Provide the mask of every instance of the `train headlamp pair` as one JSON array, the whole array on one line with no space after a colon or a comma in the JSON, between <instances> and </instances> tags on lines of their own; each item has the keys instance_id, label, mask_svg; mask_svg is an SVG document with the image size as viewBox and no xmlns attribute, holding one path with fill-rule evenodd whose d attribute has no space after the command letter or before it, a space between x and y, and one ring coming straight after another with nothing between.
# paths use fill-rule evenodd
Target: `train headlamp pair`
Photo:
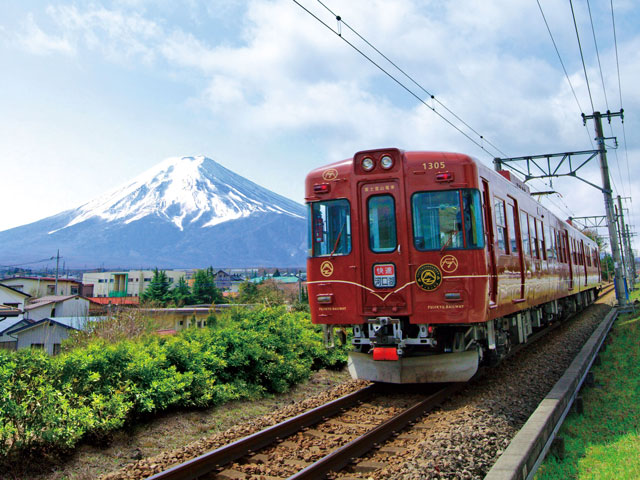
<instances>
[{"instance_id":1,"label":"train headlamp pair","mask_svg":"<svg viewBox=\"0 0 640 480\"><path fill-rule=\"evenodd\" d=\"M375 166L374 160L370 157L365 157L361 163L362 168L367 172L369 172L373 170ZM388 155L384 155L380 160L380 164L382 168L386 170L390 169L393 165L393 159Z\"/></svg>"}]
</instances>

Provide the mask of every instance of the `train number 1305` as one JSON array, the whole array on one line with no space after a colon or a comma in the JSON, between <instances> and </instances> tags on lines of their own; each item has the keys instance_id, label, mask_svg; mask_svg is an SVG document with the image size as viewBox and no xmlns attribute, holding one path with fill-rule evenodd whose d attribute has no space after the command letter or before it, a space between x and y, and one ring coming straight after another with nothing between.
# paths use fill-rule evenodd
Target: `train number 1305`
<instances>
[{"instance_id":1,"label":"train number 1305","mask_svg":"<svg viewBox=\"0 0 640 480\"><path fill-rule=\"evenodd\" d=\"M424 170L441 169L445 169L446 167L445 162L425 162L427 163L422 163Z\"/></svg>"}]
</instances>

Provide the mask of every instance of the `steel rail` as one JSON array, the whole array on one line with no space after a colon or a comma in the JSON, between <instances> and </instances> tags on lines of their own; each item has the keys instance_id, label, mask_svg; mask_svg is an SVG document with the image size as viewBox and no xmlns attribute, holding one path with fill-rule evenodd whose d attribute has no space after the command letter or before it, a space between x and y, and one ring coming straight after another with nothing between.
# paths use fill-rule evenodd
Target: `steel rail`
<instances>
[{"instance_id":1,"label":"steel rail","mask_svg":"<svg viewBox=\"0 0 640 480\"><path fill-rule=\"evenodd\" d=\"M386 421L374 429L355 439L292 476L288 480L302 480L323 478L332 471L339 471L354 460L377 446L396 432L403 429L413 421L434 408L466 386L466 382L449 384L437 392L397 415Z\"/></svg>"},{"instance_id":2,"label":"steel rail","mask_svg":"<svg viewBox=\"0 0 640 480\"><path fill-rule=\"evenodd\" d=\"M304 428L319 422L338 413L351 406L368 398L377 391L377 385L373 384L292 418L243 438L217 449L153 475L147 480L193 480L237 459L267 446Z\"/></svg>"}]
</instances>

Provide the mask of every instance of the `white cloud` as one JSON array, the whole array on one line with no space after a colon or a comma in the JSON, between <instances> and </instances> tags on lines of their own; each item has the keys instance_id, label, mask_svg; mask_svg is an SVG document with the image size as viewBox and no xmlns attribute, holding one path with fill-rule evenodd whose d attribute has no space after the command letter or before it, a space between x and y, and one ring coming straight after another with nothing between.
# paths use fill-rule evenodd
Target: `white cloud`
<instances>
[{"instance_id":1,"label":"white cloud","mask_svg":"<svg viewBox=\"0 0 640 480\"><path fill-rule=\"evenodd\" d=\"M33 15L29 14L24 27L24 33L18 37L18 42L28 51L34 54L45 55L55 53L69 55L75 54L75 46L64 36L58 36L46 34L43 30L40 29L34 20Z\"/></svg>"}]
</instances>

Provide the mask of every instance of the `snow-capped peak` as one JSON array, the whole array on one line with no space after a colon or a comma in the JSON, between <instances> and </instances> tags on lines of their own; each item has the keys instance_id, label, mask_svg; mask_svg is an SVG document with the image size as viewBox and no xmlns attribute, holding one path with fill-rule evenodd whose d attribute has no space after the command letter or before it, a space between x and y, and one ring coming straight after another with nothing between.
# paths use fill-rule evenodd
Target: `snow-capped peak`
<instances>
[{"instance_id":1,"label":"snow-capped peak","mask_svg":"<svg viewBox=\"0 0 640 480\"><path fill-rule=\"evenodd\" d=\"M118 221L127 224L149 216L155 216L173 223L181 230L188 226L210 227L227 221L249 216L261 212L269 212L302 218L304 214L303 206L269 191L223 167L211 159L201 155L194 157L173 157L165 160L146 171L124 186L103 194L72 212L72 218L61 230L96 217L111 222Z\"/></svg>"}]
</instances>

